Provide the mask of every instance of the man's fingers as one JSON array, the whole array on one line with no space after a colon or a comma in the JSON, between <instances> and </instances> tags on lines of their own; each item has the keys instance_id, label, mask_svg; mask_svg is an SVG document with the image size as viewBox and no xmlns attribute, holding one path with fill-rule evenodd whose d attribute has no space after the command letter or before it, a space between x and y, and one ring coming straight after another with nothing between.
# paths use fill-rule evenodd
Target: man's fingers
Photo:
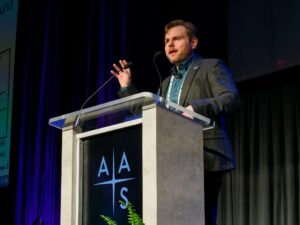
<instances>
[{"instance_id":1,"label":"man's fingers","mask_svg":"<svg viewBox=\"0 0 300 225\"><path fill-rule=\"evenodd\" d=\"M113 66L115 69L117 73L123 70L116 64L113 64Z\"/></svg>"},{"instance_id":2,"label":"man's fingers","mask_svg":"<svg viewBox=\"0 0 300 225\"><path fill-rule=\"evenodd\" d=\"M114 71L114 70L109 71L111 72L111 74L117 77L118 77L119 73Z\"/></svg>"}]
</instances>

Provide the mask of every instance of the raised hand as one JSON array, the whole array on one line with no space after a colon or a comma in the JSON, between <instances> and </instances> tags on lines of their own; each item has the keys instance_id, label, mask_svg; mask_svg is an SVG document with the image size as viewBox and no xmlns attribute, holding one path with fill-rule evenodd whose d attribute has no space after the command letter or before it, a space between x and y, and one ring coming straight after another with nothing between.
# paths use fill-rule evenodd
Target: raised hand
<instances>
[{"instance_id":1,"label":"raised hand","mask_svg":"<svg viewBox=\"0 0 300 225\"><path fill-rule=\"evenodd\" d=\"M119 65L115 64L113 64L114 70L109 71L118 79L119 83L122 88L129 87L127 86L131 85L131 72L130 68L128 68L124 69L125 65L129 64L128 63L126 60L119 60Z\"/></svg>"}]
</instances>

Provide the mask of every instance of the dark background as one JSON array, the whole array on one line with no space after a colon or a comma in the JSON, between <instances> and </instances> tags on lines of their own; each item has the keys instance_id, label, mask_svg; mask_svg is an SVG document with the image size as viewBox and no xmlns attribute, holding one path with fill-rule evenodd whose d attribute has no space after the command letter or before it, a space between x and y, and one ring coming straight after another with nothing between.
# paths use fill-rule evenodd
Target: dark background
<instances>
[{"instance_id":1,"label":"dark background","mask_svg":"<svg viewBox=\"0 0 300 225\"><path fill-rule=\"evenodd\" d=\"M179 4L172 1L97 1L93 0L68 2L57 0L20 0L17 35L13 111L10 177L10 186L0 189L0 225L13 224L30 225L39 220L50 225L59 224L60 216L60 198L61 142L60 131L48 126L49 118L65 114L79 109L84 100L109 78L113 62L123 58L133 61L133 73L135 83L141 91L156 92L159 82L151 59L155 52L163 49L164 25L171 20L179 18L193 22L198 28L200 44L198 50L203 57L221 58L229 65L235 75L242 102L242 108L236 115L228 118L228 128L236 156L238 166L236 170L226 176L220 199L219 224L229 225L236 224L250 225L279 224L292 225L300 223L299 168L300 113L299 72L299 28L299 5L298 1L233 1L195 1L187 0ZM116 99L119 86L114 78L86 107ZM162 56L158 61L163 75L167 77L170 66Z\"/></svg>"}]
</instances>

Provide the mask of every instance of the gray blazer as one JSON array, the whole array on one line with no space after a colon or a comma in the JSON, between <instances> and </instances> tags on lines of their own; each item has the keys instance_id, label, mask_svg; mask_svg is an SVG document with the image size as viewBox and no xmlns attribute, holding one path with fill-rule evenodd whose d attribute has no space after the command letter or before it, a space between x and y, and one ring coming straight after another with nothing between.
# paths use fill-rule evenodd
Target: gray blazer
<instances>
[{"instance_id":1,"label":"gray blazer","mask_svg":"<svg viewBox=\"0 0 300 225\"><path fill-rule=\"evenodd\" d=\"M235 83L229 70L225 64L221 60L215 59L205 59L196 54L192 62L182 88L179 104L185 107L191 104L195 112L210 118L214 120L216 125L214 129L204 131L204 168L211 171L226 170L231 169L235 167L235 162L232 150L226 131L224 117L225 114L232 113L239 107L240 103ZM163 81L162 86L161 94L165 99L171 77L171 75Z\"/></svg>"},{"instance_id":2,"label":"gray blazer","mask_svg":"<svg viewBox=\"0 0 300 225\"><path fill-rule=\"evenodd\" d=\"M235 168L235 162L232 150L226 131L224 117L225 114L232 113L239 107L240 103L235 83L230 72L225 64L221 60L215 59L205 59L196 54L195 54L182 88L179 104L185 107L191 104L195 112L215 120L215 128L204 131L204 168L207 170L214 171L227 170ZM166 98L168 87L170 83L171 75L162 82L161 96ZM125 91L118 93L121 97L136 93L137 91L135 87L131 86Z\"/></svg>"}]
</instances>

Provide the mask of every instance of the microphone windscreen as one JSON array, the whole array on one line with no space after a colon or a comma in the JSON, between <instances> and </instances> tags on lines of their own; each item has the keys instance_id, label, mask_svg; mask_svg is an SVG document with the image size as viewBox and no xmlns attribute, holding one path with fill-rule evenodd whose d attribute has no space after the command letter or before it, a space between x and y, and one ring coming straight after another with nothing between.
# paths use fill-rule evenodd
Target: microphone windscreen
<instances>
[{"instance_id":1,"label":"microphone windscreen","mask_svg":"<svg viewBox=\"0 0 300 225\"><path fill-rule=\"evenodd\" d=\"M125 65L123 69L127 69L133 65L133 62L131 61L129 62Z\"/></svg>"},{"instance_id":2,"label":"microphone windscreen","mask_svg":"<svg viewBox=\"0 0 300 225\"><path fill-rule=\"evenodd\" d=\"M154 58L155 58L164 53L161 51L157 51L154 55L153 59Z\"/></svg>"}]
</instances>

